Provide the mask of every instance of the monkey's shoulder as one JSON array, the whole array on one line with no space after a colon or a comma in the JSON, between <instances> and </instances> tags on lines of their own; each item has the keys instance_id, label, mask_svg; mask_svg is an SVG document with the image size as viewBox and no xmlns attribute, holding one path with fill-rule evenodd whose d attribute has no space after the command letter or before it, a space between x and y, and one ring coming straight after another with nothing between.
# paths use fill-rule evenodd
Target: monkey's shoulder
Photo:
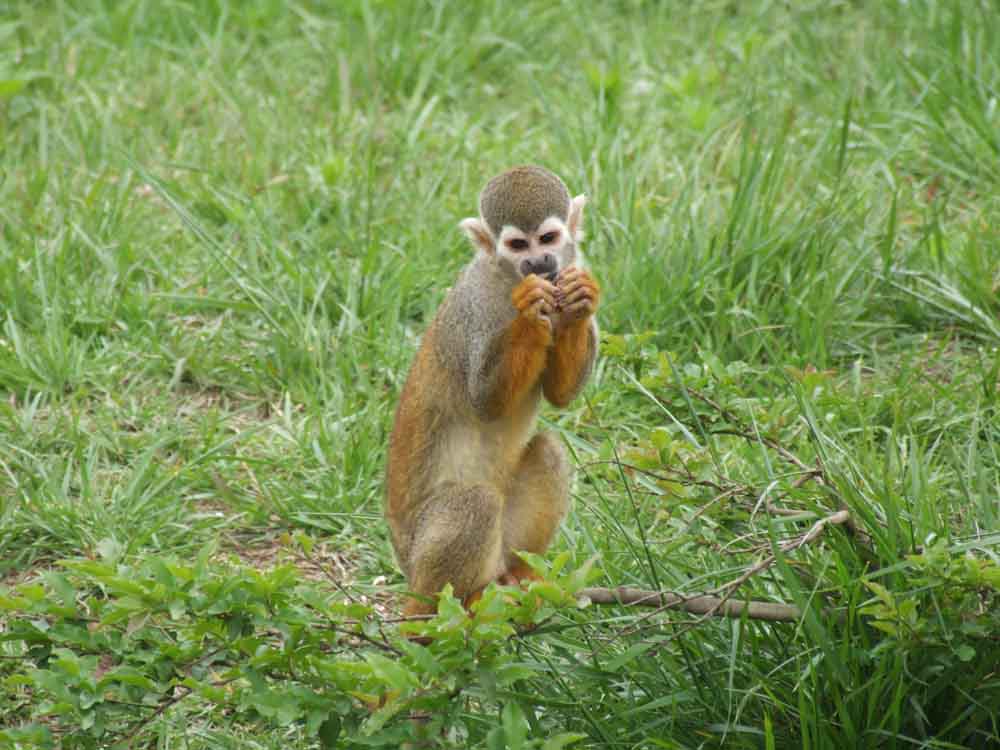
<instances>
[{"instance_id":1,"label":"monkey's shoulder","mask_svg":"<svg viewBox=\"0 0 1000 750\"><path fill-rule=\"evenodd\" d=\"M442 304L435 324L461 334L464 340L473 342L487 338L510 323L516 314L511 298L514 285L509 274L488 258L480 256L464 268Z\"/></svg>"}]
</instances>

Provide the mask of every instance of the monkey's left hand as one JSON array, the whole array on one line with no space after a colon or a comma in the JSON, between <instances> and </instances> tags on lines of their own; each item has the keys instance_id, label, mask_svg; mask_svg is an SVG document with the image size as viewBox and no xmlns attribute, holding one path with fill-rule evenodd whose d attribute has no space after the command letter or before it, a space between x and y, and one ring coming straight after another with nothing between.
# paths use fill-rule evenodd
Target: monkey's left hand
<instances>
[{"instance_id":1,"label":"monkey's left hand","mask_svg":"<svg viewBox=\"0 0 1000 750\"><path fill-rule=\"evenodd\" d=\"M586 271L572 265L562 270L556 280L557 292L557 303L559 311L559 326L564 326L587 319L594 314L598 306L599 296L599 286L592 276Z\"/></svg>"}]
</instances>

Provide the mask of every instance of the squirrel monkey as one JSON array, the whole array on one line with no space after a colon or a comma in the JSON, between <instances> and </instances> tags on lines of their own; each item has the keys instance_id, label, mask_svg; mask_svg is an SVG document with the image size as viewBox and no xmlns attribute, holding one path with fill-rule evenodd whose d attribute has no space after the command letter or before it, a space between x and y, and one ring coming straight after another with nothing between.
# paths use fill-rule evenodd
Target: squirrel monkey
<instances>
[{"instance_id":1,"label":"squirrel monkey","mask_svg":"<svg viewBox=\"0 0 1000 750\"><path fill-rule=\"evenodd\" d=\"M541 396L557 407L565 407L578 394L593 368L597 344L596 310L599 296L598 284L582 266L579 250L585 196L572 197L559 177L538 166L517 166L490 180L479 196L480 218L466 218L460 225L478 251L442 304L421 343L399 400L390 444L385 511L397 557L414 595L404 608L407 615L434 613L434 597L448 582L468 607L489 582L513 583L532 576L531 570L514 551L545 552L568 508L571 469L563 446L552 433L532 434Z\"/></svg>"}]
</instances>

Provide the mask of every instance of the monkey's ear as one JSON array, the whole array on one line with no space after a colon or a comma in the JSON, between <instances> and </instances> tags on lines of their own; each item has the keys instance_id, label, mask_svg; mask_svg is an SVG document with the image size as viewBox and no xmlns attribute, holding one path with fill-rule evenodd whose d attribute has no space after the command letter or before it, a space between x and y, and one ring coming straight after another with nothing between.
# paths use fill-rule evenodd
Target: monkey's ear
<instances>
[{"instance_id":1,"label":"monkey's ear","mask_svg":"<svg viewBox=\"0 0 1000 750\"><path fill-rule=\"evenodd\" d=\"M487 225L480 218L466 218L460 222L459 226L466 234L475 248L482 250L491 255L495 250L495 240Z\"/></svg>"},{"instance_id":2,"label":"monkey's ear","mask_svg":"<svg viewBox=\"0 0 1000 750\"><path fill-rule=\"evenodd\" d=\"M582 194L572 199L569 211L568 220L568 230L574 242L578 242L582 240L584 235L583 228L583 213L587 200L586 196Z\"/></svg>"}]
</instances>

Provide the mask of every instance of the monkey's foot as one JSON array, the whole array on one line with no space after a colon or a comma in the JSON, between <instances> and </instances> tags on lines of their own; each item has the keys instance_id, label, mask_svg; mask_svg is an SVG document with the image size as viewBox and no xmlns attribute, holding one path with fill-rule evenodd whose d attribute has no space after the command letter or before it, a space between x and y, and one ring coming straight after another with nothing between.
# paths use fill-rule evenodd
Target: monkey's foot
<instances>
[{"instance_id":1,"label":"monkey's foot","mask_svg":"<svg viewBox=\"0 0 1000 750\"><path fill-rule=\"evenodd\" d=\"M517 562L505 573L497 581L503 585L510 585L525 589L532 581L543 580L542 576L524 562ZM533 631L538 625L533 624L518 624L519 631L524 633Z\"/></svg>"},{"instance_id":2,"label":"monkey's foot","mask_svg":"<svg viewBox=\"0 0 1000 750\"><path fill-rule=\"evenodd\" d=\"M462 605L471 616L471 607L482 598L482 596L485 586L463 597Z\"/></svg>"},{"instance_id":3,"label":"monkey's foot","mask_svg":"<svg viewBox=\"0 0 1000 750\"><path fill-rule=\"evenodd\" d=\"M497 578L497 583L502 586L515 586L519 585L519 579L509 573L503 573Z\"/></svg>"},{"instance_id":4,"label":"monkey's foot","mask_svg":"<svg viewBox=\"0 0 1000 750\"><path fill-rule=\"evenodd\" d=\"M531 581L542 580L542 577L526 564L522 563L517 563L508 571L499 575L495 581L498 585L505 586L526 587ZM481 599L485 588L485 586L463 597L462 604L468 613L472 616L471 607Z\"/></svg>"},{"instance_id":5,"label":"monkey's foot","mask_svg":"<svg viewBox=\"0 0 1000 750\"><path fill-rule=\"evenodd\" d=\"M510 579L510 583L505 583L505 585L518 585L523 586L528 585L532 581L542 580L542 576L540 575L532 568L527 564L522 561L514 564L502 577Z\"/></svg>"}]
</instances>

